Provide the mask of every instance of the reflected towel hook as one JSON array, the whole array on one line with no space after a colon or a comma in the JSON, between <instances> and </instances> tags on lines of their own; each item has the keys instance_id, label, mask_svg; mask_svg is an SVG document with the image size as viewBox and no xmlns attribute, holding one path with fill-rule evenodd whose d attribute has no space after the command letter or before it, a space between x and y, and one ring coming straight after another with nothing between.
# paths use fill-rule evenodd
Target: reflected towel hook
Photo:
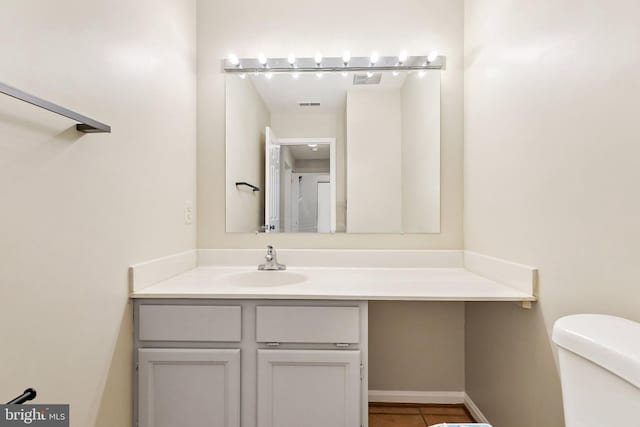
<instances>
[{"instance_id":1,"label":"reflected towel hook","mask_svg":"<svg viewBox=\"0 0 640 427\"><path fill-rule=\"evenodd\" d=\"M235 183L236 187L241 186L245 186L251 188L253 192L255 192L260 191L259 187L253 185L246 182L237 182Z\"/></svg>"}]
</instances>

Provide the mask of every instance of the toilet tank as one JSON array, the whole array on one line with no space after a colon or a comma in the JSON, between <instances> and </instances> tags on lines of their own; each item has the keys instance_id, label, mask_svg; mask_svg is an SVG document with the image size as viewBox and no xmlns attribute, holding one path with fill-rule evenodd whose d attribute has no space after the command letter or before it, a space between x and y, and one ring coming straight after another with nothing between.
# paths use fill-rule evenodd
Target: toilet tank
<instances>
[{"instance_id":1,"label":"toilet tank","mask_svg":"<svg viewBox=\"0 0 640 427\"><path fill-rule=\"evenodd\" d=\"M566 427L600 427L627 426L640 427L640 323L612 316L592 314L580 314L564 317L556 321L553 330L553 340L559 348L559 359Z\"/></svg>"}]
</instances>

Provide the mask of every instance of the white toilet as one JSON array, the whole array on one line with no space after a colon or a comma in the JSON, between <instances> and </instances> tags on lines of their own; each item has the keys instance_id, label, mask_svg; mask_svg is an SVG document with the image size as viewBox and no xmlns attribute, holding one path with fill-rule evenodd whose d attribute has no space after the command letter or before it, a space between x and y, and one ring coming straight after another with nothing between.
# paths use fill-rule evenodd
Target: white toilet
<instances>
[{"instance_id":1,"label":"white toilet","mask_svg":"<svg viewBox=\"0 0 640 427\"><path fill-rule=\"evenodd\" d=\"M553 331L553 341L559 346L560 375L562 386L566 427L610 427L619 426L640 427L640 323L612 316L591 314L582 314L564 317L556 321Z\"/></svg>"}]
</instances>

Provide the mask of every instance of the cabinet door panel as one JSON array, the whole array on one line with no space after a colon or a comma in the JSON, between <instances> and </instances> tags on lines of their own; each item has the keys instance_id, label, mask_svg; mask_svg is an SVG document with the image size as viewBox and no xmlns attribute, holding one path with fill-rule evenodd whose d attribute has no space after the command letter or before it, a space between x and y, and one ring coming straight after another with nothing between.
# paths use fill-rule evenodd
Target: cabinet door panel
<instances>
[{"instance_id":1,"label":"cabinet door panel","mask_svg":"<svg viewBox=\"0 0 640 427\"><path fill-rule=\"evenodd\" d=\"M258 350L258 427L360 427L360 351L304 350Z\"/></svg>"},{"instance_id":2,"label":"cabinet door panel","mask_svg":"<svg viewBox=\"0 0 640 427\"><path fill-rule=\"evenodd\" d=\"M240 350L216 349L140 349L139 354L139 410L139 427L239 427L240 413Z\"/></svg>"}]
</instances>

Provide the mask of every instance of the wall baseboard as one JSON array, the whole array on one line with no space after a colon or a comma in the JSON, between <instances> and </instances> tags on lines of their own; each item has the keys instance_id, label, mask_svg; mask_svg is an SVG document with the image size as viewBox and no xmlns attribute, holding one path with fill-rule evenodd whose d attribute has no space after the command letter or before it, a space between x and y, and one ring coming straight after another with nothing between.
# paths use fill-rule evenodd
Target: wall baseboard
<instances>
[{"instance_id":1,"label":"wall baseboard","mask_svg":"<svg viewBox=\"0 0 640 427\"><path fill-rule=\"evenodd\" d=\"M468 394L465 393L464 402L465 405L475 420L482 423L490 424L488 420L478 407L473 401Z\"/></svg>"},{"instance_id":2,"label":"wall baseboard","mask_svg":"<svg viewBox=\"0 0 640 427\"><path fill-rule=\"evenodd\" d=\"M466 392L462 391L398 391L376 390L368 390L369 402L402 403L441 404L464 404L477 422L490 424L488 420Z\"/></svg>"},{"instance_id":3,"label":"wall baseboard","mask_svg":"<svg viewBox=\"0 0 640 427\"><path fill-rule=\"evenodd\" d=\"M460 404L465 402L465 392L461 391L398 391L376 390L369 390L369 402L407 403L455 404Z\"/></svg>"}]
</instances>

